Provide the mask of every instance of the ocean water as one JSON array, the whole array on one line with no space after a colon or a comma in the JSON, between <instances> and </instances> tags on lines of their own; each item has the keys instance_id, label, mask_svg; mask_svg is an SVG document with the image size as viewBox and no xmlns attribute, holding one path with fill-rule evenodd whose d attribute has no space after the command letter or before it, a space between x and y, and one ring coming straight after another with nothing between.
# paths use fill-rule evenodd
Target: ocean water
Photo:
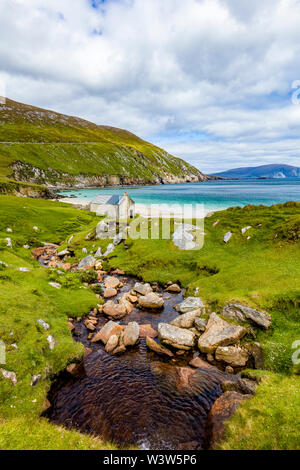
<instances>
[{"instance_id":1,"label":"ocean water","mask_svg":"<svg viewBox=\"0 0 300 470\"><path fill-rule=\"evenodd\" d=\"M236 206L244 206L249 204L258 205L263 204L268 206L289 201L300 201L300 179L275 179L271 180L243 180L213 181L201 183L188 183L172 185L159 185L137 186L110 188L101 188L70 190L62 192L65 197L75 196L81 199L92 200L97 194L122 194L126 191L137 204L150 205L175 204L179 205L192 204L203 204L206 211L220 210Z\"/></svg>"}]
</instances>

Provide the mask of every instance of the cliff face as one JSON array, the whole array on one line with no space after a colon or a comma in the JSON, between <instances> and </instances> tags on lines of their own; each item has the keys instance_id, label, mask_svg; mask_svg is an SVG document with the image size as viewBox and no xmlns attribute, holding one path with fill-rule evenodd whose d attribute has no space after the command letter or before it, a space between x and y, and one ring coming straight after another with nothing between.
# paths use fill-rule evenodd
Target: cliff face
<instances>
[{"instance_id":1,"label":"cliff face","mask_svg":"<svg viewBox=\"0 0 300 470\"><path fill-rule=\"evenodd\" d=\"M7 100L5 105L0 106L0 178L12 178L12 180L45 185L53 188L92 187L145 184L162 184L205 181L209 178L183 160L175 157L163 150L141 139L128 131L94 124L84 120L41 109Z\"/></svg>"}]
</instances>

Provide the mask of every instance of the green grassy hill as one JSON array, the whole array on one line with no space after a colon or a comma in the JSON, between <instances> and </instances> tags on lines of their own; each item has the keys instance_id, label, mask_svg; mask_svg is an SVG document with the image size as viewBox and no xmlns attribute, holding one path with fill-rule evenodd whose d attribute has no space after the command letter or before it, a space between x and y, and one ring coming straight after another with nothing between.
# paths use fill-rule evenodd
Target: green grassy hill
<instances>
[{"instance_id":1,"label":"green grassy hill","mask_svg":"<svg viewBox=\"0 0 300 470\"><path fill-rule=\"evenodd\" d=\"M268 311L272 317L272 327L267 331L255 329L256 339L263 346L266 370L254 372L261 376L262 381L255 396L241 406L227 427L226 440L219 446L224 449L299 449L300 421L299 389L300 385L299 366L292 363L294 341L300 340L300 291L299 287L300 271L300 204L292 202L271 207L255 206L228 209L205 219L205 245L199 251L179 251L170 240L160 239L139 240L127 239L126 244L119 245L105 263L107 268L120 268L147 281L158 281L163 284L170 280L180 282L187 290L187 295L194 295L196 288L210 310L220 312L224 304L231 300L239 301ZM93 233L99 219L92 213L73 209L70 205L38 199L0 196L0 260L9 266L0 265L0 338L6 343L7 359L4 369L16 372L18 380L16 387L0 375L0 449L75 449L110 448L110 445L88 436L56 426L40 417L52 377L83 354L83 346L73 340L67 325L68 317L84 316L100 302L91 286L83 290L81 274L43 268L33 258L30 250L24 248L24 243L36 248L43 242L63 242L61 250L69 246L75 253L72 262L83 258L82 248L95 251L98 246L104 249L111 240L86 240L87 234ZM55 349L50 351L46 340L48 333L35 323L38 318L44 319L51 327L50 331L57 341ZM33 374L42 374L42 380L34 387L29 386ZM224 234L230 230L234 233L227 246L223 241ZM58 290L49 285L49 281L59 281L63 287ZM252 226L245 236L241 232L241 227ZM13 248L7 248L5 240L9 235ZM19 267L28 267L30 272L20 272ZM70 235L75 235L68 246Z\"/></svg>"},{"instance_id":2,"label":"green grassy hill","mask_svg":"<svg viewBox=\"0 0 300 470\"><path fill-rule=\"evenodd\" d=\"M12 101L7 99L5 105L0 106L0 185L8 187L9 180L46 185L62 187L76 185L94 186L128 184L165 183L174 183L186 181L201 181L208 178L198 170L184 161L124 130L105 126L100 126L76 117L72 117Z\"/></svg>"}]
</instances>

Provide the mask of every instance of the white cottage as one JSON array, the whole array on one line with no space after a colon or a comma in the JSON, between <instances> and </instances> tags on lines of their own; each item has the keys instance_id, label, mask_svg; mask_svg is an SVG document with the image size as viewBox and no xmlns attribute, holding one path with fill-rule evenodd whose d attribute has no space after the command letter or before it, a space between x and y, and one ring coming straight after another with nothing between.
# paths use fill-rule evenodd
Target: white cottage
<instances>
[{"instance_id":1,"label":"white cottage","mask_svg":"<svg viewBox=\"0 0 300 470\"><path fill-rule=\"evenodd\" d=\"M105 215L110 218L119 220L120 219L126 219L135 217L135 205L134 201L130 197L126 191L123 196L115 195L99 195L94 198L90 204L90 211L94 212L98 215Z\"/></svg>"}]
</instances>

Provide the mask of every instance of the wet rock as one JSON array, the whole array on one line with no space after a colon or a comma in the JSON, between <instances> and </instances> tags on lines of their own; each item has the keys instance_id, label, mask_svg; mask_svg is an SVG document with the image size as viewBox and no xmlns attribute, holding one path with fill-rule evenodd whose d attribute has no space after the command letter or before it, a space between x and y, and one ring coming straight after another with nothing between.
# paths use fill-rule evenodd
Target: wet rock
<instances>
[{"instance_id":1,"label":"wet rock","mask_svg":"<svg viewBox=\"0 0 300 470\"><path fill-rule=\"evenodd\" d=\"M42 375L40 374L36 374L38 375L34 375L32 376L30 385L33 386L34 386L39 383L42 378Z\"/></svg>"},{"instance_id":2,"label":"wet rock","mask_svg":"<svg viewBox=\"0 0 300 470\"><path fill-rule=\"evenodd\" d=\"M206 328L208 321L206 319L197 317L194 322L194 325L196 329L200 332L203 332L207 329Z\"/></svg>"},{"instance_id":3,"label":"wet rock","mask_svg":"<svg viewBox=\"0 0 300 470\"><path fill-rule=\"evenodd\" d=\"M111 298L117 295L118 291L116 289L112 288L106 288L104 291L103 297L106 299L109 298Z\"/></svg>"},{"instance_id":4,"label":"wet rock","mask_svg":"<svg viewBox=\"0 0 300 470\"><path fill-rule=\"evenodd\" d=\"M180 328L192 328L194 324L196 318L201 316L201 312L202 313L200 309L198 309L186 313L181 315L173 320L170 324L176 326Z\"/></svg>"},{"instance_id":5,"label":"wet rock","mask_svg":"<svg viewBox=\"0 0 300 470\"><path fill-rule=\"evenodd\" d=\"M255 381L240 378L236 381L227 380L223 382L222 383L221 385L223 392L234 391L243 394L250 395L254 395L256 391L257 385Z\"/></svg>"},{"instance_id":6,"label":"wet rock","mask_svg":"<svg viewBox=\"0 0 300 470\"><path fill-rule=\"evenodd\" d=\"M85 319L84 324L88 330L93 331L95 331L96 328L94 324L90 320L86 320Z\"/></svg>"},{"instance_id":7,"label":"wet rock","mask_svg":"<svg viewBox=\"0 0 300 470\"><path fill-rule=\"evenodd\" d=\"M166 288L167 293L168 292L175 293L180 293L181 291L181 289L179 285L177 284L172 284Z\"/></svg>"},{"instance_id":8,"label":"wet rock","mask_svg":"<svg viewBox=\"0 0 300 470\"><path fill-rule=\"evenodd\" d=\"M227 374L234 374L234 369L230 366L226 366L225 371Z\"/></svg>"},{"instance_id":9,"label":"wet rock","mask_svg":"<svg viewBox=\"0 0 300 470\"><path fill-rule=\"evenodd\" d=\"M93 255L89 255L82 259L78 265L78 269L89 269L93 268L96 262L96 260Z\"/></svg>"},{"instance_id":10,"label":"wet rock","mask_svg":"<svg viewBox=\"0 0 300 470\"><path fill-rule=\"evenodd\" d=\"M242 338L248 331L244 328L227 322L219 317L216 313L212 313L209 319L205 332L201 335L199 339L198 346L201 352L208 353L212 353L216 350L218 346L225 346L229 345L234 344Z\"/></svg>"},{"instance_id":11,"label":"wet rock","mask_svg":"<svg viewBox=\"0 0 300 470\"><path fill-rule=\"evenodd\" d=\"M71 332L75 329L75 328L74 324L70 321L69 320L67 324L69 329Z\"/></svg>"},{"instance_id":12,"label":"wet rock","mask_svg":"<svg viewBox=\"0 0 300 470\"><path fill-rule=\"evenodd\" d=\"M11 371L3 370L5 369L0 369L0 371L4 379L10 380L15 387L17 384L17 377L15 373Z\"/></svg>"},{"instance_id":13,"label":"wet rock","mask_svg":"<svg viewBox=\"0 0 300 470\"><path fill-rule=\"evenodd\" d=\"M140 338L146 338L147 336L151 338L153 338L157 337L158 334L156 330L152 328L151 324L147 324L143 325L140 325L139 328L139 334Z\"/></svg>"},{"instance_id":14,"label":"wet rock","mask_svg":"<svg viewBox=\"0 0 300 470\"><path fill-rule=\"evenodd\" d=\"M126 348L124 344L120 344L117 348L113 350L112 354L115 354L113 355L124 353L126 350Z\"/></svg>"},{"instance_id":15,"label":"wet rock","mask_svg":"<svg viewBox=\"0 0 300 470\"><path fill-rule=\"evenodd\" d=\"M233 234L233 232L229 231L231 232L227 232L224 236L224 243L228 243L230 240Z\"/></svg>"},{"instance_id":16,"label":"wet rock","mask_svg":"<svg viewBox=\"0 0 300 470\"><path fill-rule=\"evenodd\" d=\"M49 285L54 288L59 289L61 289L62 286L60 286L62 285L56 282L49 282Z\"/></svg>"},{"instance_id":17,"label":"wet rock","mask_svg":"<svg viewBox=\"0 0 300 470\"><path fill-rule=\"evenodd\" d=\"M115 289L119 286L120 282L118 278L112 276L108 276L105 280L104 284L106 288L110 288Z\"/></svg>"},{"instance_id":18,"label":"wet rock","mask_svg":"<svg viewBox=\"0 0 300 470\"><path fill-rule=\"evenodd\" d=\"M139 338L139 326L137 322L129 322L126 326L124 330L122 339L125 346L125 347L129 346L133 346L138 342Z\"/></svg>"},{"instance_id":19,"label":"wet rock","mask_svg":"<svg viewBox=\"0 0 300 470\"><path fill-rule=\"evenodd\" d=\"M103 314L104 312L107 316L112 317L116 319L120 319L127 315L127 311L126 306L123 304L115 304L113 301L109 300L110 301L106 302L103 308Z\"/></svg>"},{"instance_id":20,"label":"wet rock","mask_svg":"<svg viewBox=\"0 0 300 470\"><path fill-rule=\"evenodd\" d=\"M126 293L119 299L119 305L124 306L126 310L126 313L129 314L133 311L133 307L134 308L132 304L129 300L129 295L130 294Z\"/></svg>"},{"instance_id":21,"label":"wet rock","mask_svg":"<svg viewBox=\"0 0 300 470\"><path fill-rule=\"evenodd\" d=\"M163 298L154 293L150 293L148 294L140 297L138 301L140 307L147 309L159 309L163 307L164 303L164 302Z\"/></svg>"},{"instance_id":22,"label":"wet rock","mask_svg":"<svg viewBox=\"0 0 300 470\"><path fill-rule=\"evenodd\" d=\"M234 346L220 346L216 349L215 356L216 360L225 362L230 365L236 367L241 367L246 365L249 358L249 354L247 350L243 348Z\"/></svg>"},{"instance_id":23,"label":"wet rock","mask_svg":"<svg viewBox=\"0 0 300 470\"><path fill-rule=\"evenodd\" d=\"M176 367L176 384L177 388L179 391L190 386L190 378L194 373L195 375L195 369L188 367Z\"/></svg>"},{"instance_id":24,"label":"wet rock","mask_svg":"<svg viewBox=\"0 0 300 470\"><path fill-rule=\"evenodd\" d=\"M46 330L49 330L50 328L49 324L44 321L45 320L39 319L38 318L37 323L41 326Z\"/></svg>"},{"instance_id":25,"label":"wet rock","mask_svg":"<svg viewBox=\"0 0 300 470\"><path fill-rule=\"evenodd\" d=\"M159 344L153 339L148 336L146 338L146 344L149 349L154 352L158 354L163 356L174 357L174 355L170 350L163 346Z\"/></svg>"},{"instance_id":26,"label":"wet rock","mask_svg":"<svg viewBox=\"0 0 300 470\"><path fill-rule=\"evenodd\" d=\"M179 304L176 305L175 308L180 314L182 314L198 309L202 310L201 311L201 313L205 313L205 306L202 300L198 297L189 297Z\"/></svg>"},{"instance_id":27,"label":"wet rock","mask_svg":"<svg viewBox=\"0 0 300 470\"><path fill-rule=\"evenodd\" d=\"M114 335L120 336L123 330L122 326L112 321L109 321L102 327L100 331L95 334L91 341L93 343L100 341L102 341L105 345L111 336Z\"/></svg>"},{"instance_id":28,"label":"wet rock","mask_svg":"<svg viewBox=\"0 0 300 470\"><path fill-rule=\"evenodd\" d=\"M128 298L128 299L131 303L135 303L139 300L138 299L136 296L129 294L127 298Z\"/></svg>"},{"instance_id":29,"label":"wet rock","mask_svg":"<svg viewBox=\"0 0 300 470\"><path fill-rule=\"evenodd\" d=\"M52 350L55 348L56 342L55 338L53 336L49 335L47 338L48 343L49 345L49 349Z\"/></svg>"},{"instance_id":30,"label":"wet rock","mask_svg":"<svg viewBox=\"0 0 300 470\"><path fill-rule=\"evenodd\" d=\"M149 283L143 284L138 282L134 284L133 290L136 292L144 296L145 296L150 293L152 293L152 288Z\"/></svg>"},{"instance_id":31,"label":"wet rock","mask_svg":"<svg viewBox=\"0 0 300 470\"><path fill-rule=\"evenodd\" d=\"M119 340L119 336L118 336L115 334L110 336L106 344L105 349L107 353L112 353L117 346L118 346Z\"/></svg>"},{"instance_id":32,"label":"wet rock","mask_svg":"<svg viewBox=\"0 0 300 470\"><path fill-rule=\"evenodd\" d=\"M198 357L194 358L189 362L189 365L195 368L198 368L212 370L216 370L216 367L210 364Z\"/></svg>"},{"instance_id":33,"label":"wet rock","mask_svg":"<svg viewBox=\"0 0 300 470\"><path fill-rule=\"evenodd\" d=\"M240 322L245 322L249 320L256 325L266 329L271 326L271 316L265 312L240 304L236 303L230 303L224 307L222 312L222 316L239 321Z\"/></svg>"},{"instance_id":34,"label":"wet rock","mask_svg":"<svg viewBox=\"0 0 300 470\"><path fill-rule=\"evenodd\" d=\"M175 326L164 323L159 323L158 328L158 336L161 342L165 344L168 344L177 349L189 350L194 346L195 342L195 334L187 329L179 328Z\"/></svg>"},{"instance_id":35,"label":"wet rock","mask_svg":"<svg viewBox=\"0 0 300 470\"><path fill-rule=\"evenodd\" d=\"M206 432L207 440L207 447L214 448L224 437L224 426L226 421L232 417L239 406L241 402L245 401L251 397L250 395L243 395L237 392L233 391L229 391L224 393L221 397L216 400L211 409L208 415L207 422Z\"/></svg>"}]
</instances>

